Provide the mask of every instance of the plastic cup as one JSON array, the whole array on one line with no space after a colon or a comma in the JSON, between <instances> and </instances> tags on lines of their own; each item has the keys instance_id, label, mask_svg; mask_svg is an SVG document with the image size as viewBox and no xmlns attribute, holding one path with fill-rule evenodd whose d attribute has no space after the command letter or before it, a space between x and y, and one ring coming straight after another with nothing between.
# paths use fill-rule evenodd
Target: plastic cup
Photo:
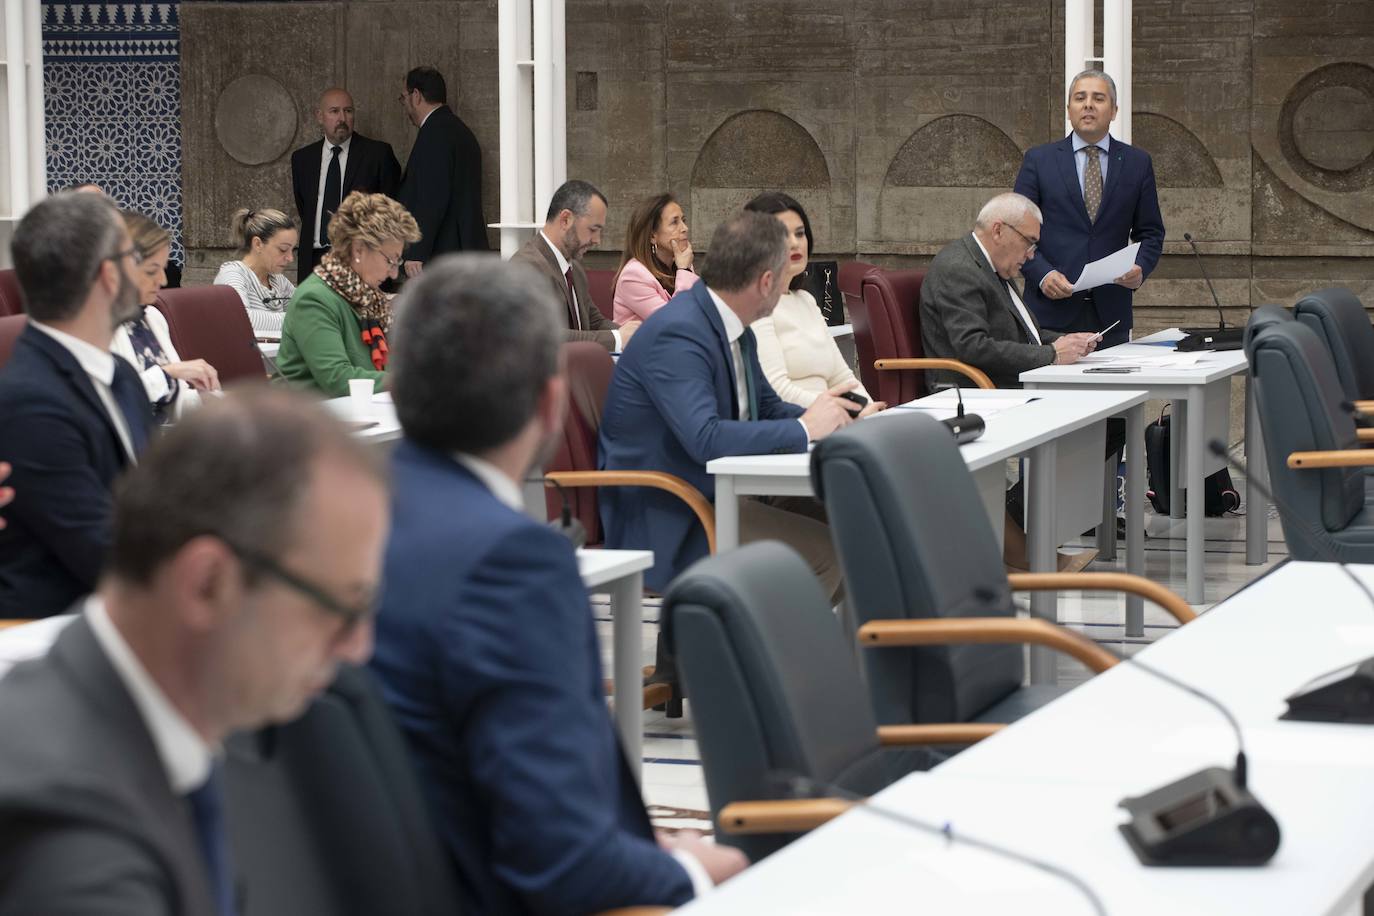
<instances>
[{"instance_id":1,"label":"plastic cup","mask_svg":"<svg viewBox=\"0 0 1374 916\"><path fill-rule=\"evenodd\" d=\"M370 379L354 379L349 381L349 388L352 412L355 417L360 419L370 417L372 410L372 402L374 387L374 381Z\"/></svg>"}]
</instances>

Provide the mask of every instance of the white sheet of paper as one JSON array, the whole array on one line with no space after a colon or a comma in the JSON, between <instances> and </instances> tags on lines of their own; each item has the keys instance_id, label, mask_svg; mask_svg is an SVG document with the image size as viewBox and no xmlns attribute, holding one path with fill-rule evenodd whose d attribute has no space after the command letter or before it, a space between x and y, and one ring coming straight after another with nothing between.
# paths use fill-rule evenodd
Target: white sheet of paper
<instances>
[{"instance_id":1,"label":"white sheet of paper","mask_svg":"<svg viewBox=\"0 0 1374 916\"><path fill-rule=\"evenodd\" d=\"M1078 279L1073 284L1073 291L1078 292L1113 282L1116 278L1124 275L1134 266L1137 252L1141 246L1137 241L1103 258L1086 265Z\"/></svg>"}]
</instances>

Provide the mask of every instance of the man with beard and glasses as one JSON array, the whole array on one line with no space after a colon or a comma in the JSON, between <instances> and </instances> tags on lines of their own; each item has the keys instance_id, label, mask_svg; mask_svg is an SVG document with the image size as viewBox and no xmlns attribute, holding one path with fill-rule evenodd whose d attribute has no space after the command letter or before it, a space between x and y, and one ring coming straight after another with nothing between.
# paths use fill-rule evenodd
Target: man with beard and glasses
<instances>
[{"instance_id":1,"label":"man with beard and glasses","mask_svg":"<svg viewBox=\"0 0 1374 916\"><path fill-rule=\"evenodd\" d=\"M597 188L585 181L569 180L556 190L551 200L543 228L512 257L513 262L528 264L548 279L557 298L560 321L566 326L565 341L595 341L613 352L622 351L640 324L637 320L618 325L603 315L592 300L582 259L587 251L599 245L607 214L607 199Z\"/></svg>"},{"instance_id":2,"label":"man with beard and glasses","mask_svg":"<svg viewBox=\"0 0 1374 916\"><path fill-rule=\"evenodd\" d=\"M386 552L373 667L403 731L471 913L579 914L635 905L679 905L745 866L741 853L691 836L656 838L609 717L594 621L571 543L522 511L521 483L557 443L566 410L567 384L559 353L562 336L552 295L530 269L473 255L453 255L434 263L398 298L390 386L404 436L392 458L392 531Z\"/></svg>"},{"instance_id":3,"label":"man with beard and glasses","mask_svg":"<svg viewBox=\"0 0 1374 916\"><path fill-rule=\"evenodd\" d=\"M68 192L49 197L32 208L17 225L10 248L28 320L0 377L0 458L12 466L11 482L18 494L8 510L8 523L0 533L0 618L48 616L66 611L77 598L93 590L110 542L111 485L145 448L153 426L149 404L136 370L109 351L115 329L141 312L135 272L141 260L115 204L103 195Z\"/></svg>"}]
</instances>

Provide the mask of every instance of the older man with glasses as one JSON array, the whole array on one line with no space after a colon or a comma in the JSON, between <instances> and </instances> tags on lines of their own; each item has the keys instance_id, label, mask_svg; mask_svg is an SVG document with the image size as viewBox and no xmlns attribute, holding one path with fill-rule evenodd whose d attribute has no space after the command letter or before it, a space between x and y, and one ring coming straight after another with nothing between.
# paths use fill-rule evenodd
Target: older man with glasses
<instances>
[{"instance_id":1,"label":"older man with glasses","mask_svg":"<svg viewBox=\"0 0 1374 916\"><path fill-rule=\"evenodd\" d=\"M373 611L387 527L388 497L381 469L341 426L300 394L258 386L210 403L161 438L118 487L109 562L96 593L75 606L82 614L61 633L46 657L14 667L0 689L0 859L0 910L31 913L84 912L229 916L237 911L236 885L220 789L221 743L230 732L293 719L333 681L339 663L362 664L371 652Z\"/></svg>"},{"instance_id":2,"label":"older man with glasses","mask_svg":"<svg viewBox=\"0 0 1374 916\"><path fill-rule=\"evenodd\" d=\"M141 260L115 205L104 195L69 192L53 196L36 205L18 224L10 248L29 321L0 377L0 460L12 465L11 482L19 494L7 511L8 523L0 533L0 618L49 616L61 612L93 588L109 544L110 488L115 477L138 460L153 427L149 404L137 371L109 351L116 327L140 313L136 269Z\"/></svg>"}]
</instances>

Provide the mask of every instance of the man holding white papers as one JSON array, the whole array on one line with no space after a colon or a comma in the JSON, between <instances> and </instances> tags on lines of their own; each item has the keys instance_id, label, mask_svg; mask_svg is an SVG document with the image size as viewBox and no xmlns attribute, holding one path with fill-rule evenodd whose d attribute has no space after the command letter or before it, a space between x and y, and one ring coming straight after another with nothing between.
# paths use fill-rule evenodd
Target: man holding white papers
<instances>
[{"instance_id":1,"label":"man holding white papers","mask_svg":"<svg viewBox=\"0 0 1374 916\"><path fill-rule=\"evenodd\" d=\"M1086 70L1076 76L1069 89L1067 109L1073 132L1061 141L1032 148L1025 155L1014 189L1040 206L1045 216L1039 249L1023 267L1026 302L1045 328L1066 332L1095 332L1118 320L1122 322L1101 341L1104 347L1127 342L1132 324L1132 297L1158 262L1165 233L1150 155L1109 135L1109 127L1117 112L1116 83L1102 71ZM1088 263L1107 257L1133 242L1141 243L1132 267L1109 283L1075 293L1072 286Z\"/></svg>"}]
</instances>

